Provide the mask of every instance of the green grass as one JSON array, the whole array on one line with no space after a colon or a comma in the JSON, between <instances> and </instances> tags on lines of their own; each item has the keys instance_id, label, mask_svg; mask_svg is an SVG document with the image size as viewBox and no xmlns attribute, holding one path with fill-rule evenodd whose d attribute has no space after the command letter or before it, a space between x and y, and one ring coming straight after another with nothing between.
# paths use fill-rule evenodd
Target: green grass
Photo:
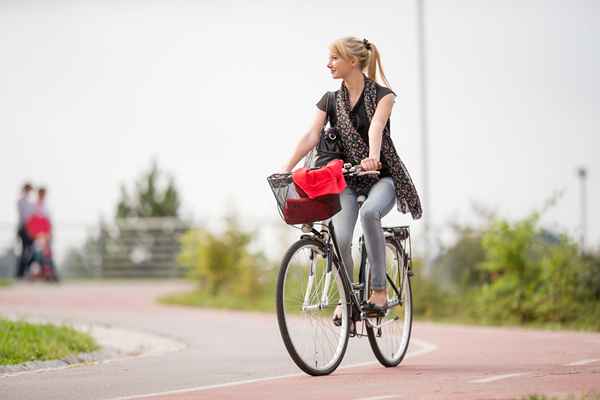
<instances>
[{"instance_id":1,"label":"green grass","mask_svg":"<svg viewBox=\"0 0 600 400\"><path fill-rule=\"evenodd\" d=\"M524 324L511 321L487 321L470 315L468 298L461 298L456 296L438 297L434 295L425 287L413 288L413 312L415 320L452 324L458 324L484 326L516 326L534 329L600 331L600 324L596 318L600 313L595 312L589 317L583 316L574 321L568 323L546 322L531 322ZM167 294L157 299L162 304L204 308L225 309L248 311L275 312L275 289L274 284L268 286L259 296L250 299L225 293L214 295L200 289L196 289L192 291Z\"/></svg>"},{"instance_id":2,"label":"green grass","mask_svg":"<svg viewBox=\"0 0 600 400\"><path fill-rule=\"evenodd\" d=\"M169 294L159 297L158 301L163 304L188 306L204 308L227 309L250 311L275 312L275 298L274 291L269 290L255 298L243 298L239 296L233 296L226 293L220 293L216 295L212 295L202 290L198 289L186 292Z\"/></svg>"},{"instance_id":3,"label":"green grass","mask_svg":"<svg viewBox=\"0 0 600 400\"><path fill-rule=\"evenodd\" d=\"M36 361L61 359L69 355L84 352L91 352L99 349L98 345L91 336L64 325L59 326L51 324L34 324L21 321L11 321L0 318L0 365L6 365L17 364L29 361Z\"/></svg>"},{"instance_id":4,"label":"green grass","mask_svg":"<svg viewBox=\"0 0 600 400\"><path fill-rule=\"evenodd\" d=\"M543 395L534 394L523 397L519 400L600 400L600 393L596 392L590 392L585 394L577 395L572 394L566 397L550 397Z\"/></svg>"},{"instance_id":5,"label":"green grass","mask_svg":"<svg viewBox=\"0 0 600 400\"><path fill-rule=\"evenodd\" d=\"M476 297L474 291L466 291L462 293L450 293L441 289L434 283L417 275L411 280L413 291L413 315L416 320L436 322L440 323L485 326L495 326L518 327L531 329L600 331L600 303L586 306L586 313L576 313L573 319L565 322L547 321L530 321L526 323L515 320L500 320L486 317L486 310L477 306ZM223 290L215 296L199 287L192 291L168 294L157 300L164 304L206 308L227 309L248 311L275 312L275 285L277 269L273 269L265 279L262 292L253 298L249 298L235 294L230 290Z\"/></svg>"},{"instance_id":6,"label":"green grass","mask_svg":"<svg viewBox=\"0 0 600 400\"><path fill-rule=\"evenodd\" d=\"M6 287L10 286L13 282L13 280L11 279L4 278L0 278L0 288L5 287Z\"/></svg>"}]
</instances>

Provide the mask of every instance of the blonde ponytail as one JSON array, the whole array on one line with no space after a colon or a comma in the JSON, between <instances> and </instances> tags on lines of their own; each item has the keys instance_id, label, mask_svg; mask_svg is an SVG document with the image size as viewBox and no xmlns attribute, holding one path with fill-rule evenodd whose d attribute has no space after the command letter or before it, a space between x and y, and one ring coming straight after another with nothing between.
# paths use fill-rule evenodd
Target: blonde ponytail
<instances>
[{"instance_id":1,"label":"blonde ponytail","mask_svg":"<svg viewBox=\"0 0 600 400\"><path fill-rule=\"evenodd\" d=\"M383 70L380 54L376 46L365 39L362 40L355 37L345 37L335 40L330 46L330 50L332 50L342 58L346 60L353 58L357 59L362 71L366 69L368 78L375 81L377 80L377 69L379 70L379 74L383 84L387 87L391 88Z\"/></svg>"},{"instance_id":2,"label":"blonde ponytail","mask_svg":"<svg viewBox=\"0 0 600 400\"><path fill-rule=\"evenodd\" d=\"M369 43L371 49L369 58L368 67L368 77L373 80L376 80L376 69L378 68L381 79L386 86L390 89L390 85L384 73L381 61L380 54L377 48L373 43Z\"/></svg>"}]
</instances>

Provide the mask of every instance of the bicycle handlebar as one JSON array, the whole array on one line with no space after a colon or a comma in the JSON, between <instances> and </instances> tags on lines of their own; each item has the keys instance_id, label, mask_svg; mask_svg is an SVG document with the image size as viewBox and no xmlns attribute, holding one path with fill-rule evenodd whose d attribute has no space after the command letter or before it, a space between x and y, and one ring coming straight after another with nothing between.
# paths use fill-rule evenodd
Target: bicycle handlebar
<instances>
[{"instance_id":1,"label":"bicycle handlebar","mask_svg":"<svg viewBox=\"0 0 600 400\"><path fill-rule=\"evenodd\" d=\"M342 169L344 175L347 176L351 176L372 175L379 175L381 171L365 171L359 164L357 165L353 165L349 163L345 163Z\"/></svg>"},{"instance_id":2,"label":"bicycle handlebar","mask_svg":"<svg viewBox=\"0 0 600 400\"><path fill-rule=\"evenodd\" d=\"M344 176L351 176L374 175L380 175L380 170L372 171L366 171L359 165L361 164L353 165L350 163L345 163L342 168L342 172ZM292 172L288 172L286 173L278 173L271 175L271 179L273 177L283 178L287 178L291 179ZM316 168L310 168L313 169L318 169Z\"/></svg>"}]
</instances>

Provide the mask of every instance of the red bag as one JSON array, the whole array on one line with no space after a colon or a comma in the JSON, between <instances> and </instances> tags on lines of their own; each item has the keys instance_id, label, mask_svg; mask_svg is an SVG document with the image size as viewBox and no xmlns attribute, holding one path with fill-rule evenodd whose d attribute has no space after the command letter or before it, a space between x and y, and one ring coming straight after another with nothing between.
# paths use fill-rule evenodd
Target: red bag
<instances>
[{"instance_id":1,"label":"red bag","mask_svg":"<svg viewBox=\"0 0 600 400\"><path fill-rule=\"evenodd\" d=\"M339 198L339 194L331 194L312 199L307 197L301 198L288 198L285 204L283 211L284 220L289 224L302 224L325 220L331 217L341 210L341 204Z\"/></svg>"},{"instance_id":2,"label":"red bag","mask_svg":"<svg viewBox=\"0 0 600 400\"><path fill-rule=\"evenodd\" d=\"M339 195L347 185L342 172L343 160L333 160L323 167L316 169L301 168L292 174L293 182L289 186L283 210L283 216L286 223L294 225L309 223L325 220L331 217L341 210Z\"/></svg>"}]
</instances>

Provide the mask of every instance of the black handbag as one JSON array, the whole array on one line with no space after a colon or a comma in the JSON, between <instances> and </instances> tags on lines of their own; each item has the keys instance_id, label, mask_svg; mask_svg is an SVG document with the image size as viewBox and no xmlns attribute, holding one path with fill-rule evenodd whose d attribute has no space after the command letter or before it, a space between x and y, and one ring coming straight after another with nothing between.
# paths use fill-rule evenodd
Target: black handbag
<instances>
[{"instance_id":1,"label":"black handbag","mask_svg":"<svg viewBox=\"0 0 600 400\"><path fill-rule=\"evenodd\" d=\"M331 115L335 115L335 104L333 99L335 99L335 92L328 92L326 106L326 118L325 123L321 131L319 142L316 147L316 159L314 165L316 167L321 167L325 165L330 161L337 159L343 159L344 153L338 131L333 124ZM329 128L326 127L329 122Z\"/></svg>"}]
</instances>

